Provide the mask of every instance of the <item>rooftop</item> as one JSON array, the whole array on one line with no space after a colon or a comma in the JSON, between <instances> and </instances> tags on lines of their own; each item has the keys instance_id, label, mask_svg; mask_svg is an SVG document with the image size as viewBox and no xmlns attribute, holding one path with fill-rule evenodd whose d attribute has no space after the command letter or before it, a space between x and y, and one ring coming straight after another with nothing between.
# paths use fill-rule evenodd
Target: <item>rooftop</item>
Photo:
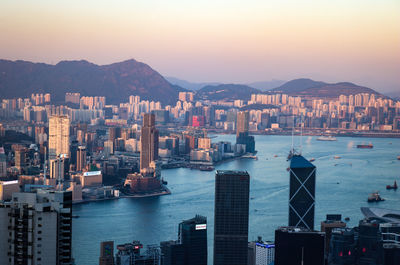
<instances>
[{"instance_id":1,"label":"rooftop","mask_svg":"<svg viewBox=\"0 0 400 265\"><path fill-rule=\"evenodd\" d=\"M246 171L242 171L226 170L218 170L216 171L218 175L236 175L249 176L248 172Z\"/></svg>"},{"instance_id":2,"label":"rooftop","mask_svg":"<svg viewBox=\"0 0 400 265\"><path fill-rule=\"evenodd\" d=\"M301 155L294 155L291 159L290 168L314 168L316 167Z\"/></svg>"}]
</instances>

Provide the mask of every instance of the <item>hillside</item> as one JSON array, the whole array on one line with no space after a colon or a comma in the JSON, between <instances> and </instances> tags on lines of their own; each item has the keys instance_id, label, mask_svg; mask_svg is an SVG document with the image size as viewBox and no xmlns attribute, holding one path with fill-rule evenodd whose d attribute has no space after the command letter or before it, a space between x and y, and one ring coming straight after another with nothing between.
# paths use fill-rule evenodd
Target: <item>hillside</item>
<instances>
[{"instance_id":1,"label":"hillside","mask_svg":"<svg viewBox=\"0 0 400 265\"><path fill-rule=\"evenodd\" d=\"M202 88L196 92L196 98L206 100L236 100L234 99L250 100L251 94L256 93L261 93L261 91L257 89L245 85L233 84L222 84L220 85L211 86L206 86Z\"/></svg>"},{"instance_id":2,"label":"hillside","mask_svg":"<svg viewBox=\"0 0 400 265\"><path fill-rule=\"evenodd\" d=\"M381 94L372 89L354 84L349 82L343 82L331 84L323 82L311 80L312 79L296 79L288 82L279 87L268 91L269 92L278 92L283 93L294 96L320 97L325 98L335 98L341 95L348 95L362 93L367 93L380 95Z\"/></svg>"},{"instance_id":3,"label":"hillside","mask_svg":"<svg viewBox=\"0 0 400 265\"><path fill-rule=\"evenodd\" d=\"M145 64L133 59L108 65L97 65L83 60L79 61L62 61L55 65L51 65L42 63L35 63L24 61L18 61L0 60L0 98L7 98L28 97L32 93L51 93L53 99L57 101L63 101L66 92L80 92L82 96L106 96L107 103L113 103L126 102L130 95L138 95L145 99L159 101L165 104L172 104L176 102L179 91L184 91L185 89L175 85L170 84L165 78L146 64Z\"/></svg>"}]
</instances>

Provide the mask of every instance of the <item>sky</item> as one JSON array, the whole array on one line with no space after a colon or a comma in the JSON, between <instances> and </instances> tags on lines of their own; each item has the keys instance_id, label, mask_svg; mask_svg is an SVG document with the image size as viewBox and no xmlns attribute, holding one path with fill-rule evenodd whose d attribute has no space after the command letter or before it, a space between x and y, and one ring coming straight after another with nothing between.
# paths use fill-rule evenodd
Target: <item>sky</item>
<instances>
[{"instance_id":1,"label":"sky","mask_svg":"<svg viewBox=\"0 0 400 265\"><path fill-rule=\"evenodd\" d=\"M172 76L194 82L246 83L276 79L287 80L304 77L329 82L347 81L370 87L382 92L400 91L400 0L394 0L231 0L227 1L215 0L58 0L0 0L0 59L18 60L17 59L55 64L62 60L77 60L84 59L97 64L108 64L133 58L148 64L164 76Z\"/></svg>"}]
</instances>

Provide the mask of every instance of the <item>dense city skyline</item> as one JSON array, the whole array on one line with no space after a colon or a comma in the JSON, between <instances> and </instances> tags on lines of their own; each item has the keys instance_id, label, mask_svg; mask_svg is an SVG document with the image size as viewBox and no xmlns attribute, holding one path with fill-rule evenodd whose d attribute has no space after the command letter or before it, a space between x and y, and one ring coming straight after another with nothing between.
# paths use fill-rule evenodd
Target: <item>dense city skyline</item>
<instances>
[{"instance_id":1,"label":"dense city skyline","mask_svg":"<svg viewBox=\"0 0 400 265\"><path fill-rule=\"evenodd\" d=\"M76 60L85 59L101 65L133 58L149 64L166 76L173 76L193 82L204 82L245 83L275 79L286 80L304 77L330 82L348 81L371 87L383 92L398 91L399 85L400 54L397 48L400 44L400 4L396 1L305 1L251 1L245 4L239 1L203 1L197 3L174 1L163 2L153 1L121 1L117 2L97 1L74 2L68 1L55 2L41 0L32 2L3 1L0 29L4 37L1 46L0 58L15 60L20 59L54 64L62 60Z\"/></svg>"}]
</instances>

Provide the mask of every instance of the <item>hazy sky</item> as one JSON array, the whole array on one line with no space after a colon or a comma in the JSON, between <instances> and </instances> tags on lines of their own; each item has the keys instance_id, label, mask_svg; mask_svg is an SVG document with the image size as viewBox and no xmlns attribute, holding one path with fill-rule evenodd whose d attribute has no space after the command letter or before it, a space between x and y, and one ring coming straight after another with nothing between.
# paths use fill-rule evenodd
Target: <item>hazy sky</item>
<instances>
[{"instance_id":1,"label":"hazy sky","mask_svg":"<svg viewBox=\"0 0 400 265\"><path fill-rule=\"evenodd\" d=\"M242 0L238 1L202 0L195 1L185 0L70 0L66 1L42 0L0 0L0 58L13 60L19 59L56 64L59 60L85 59L98 64L106 64L132 58L146 63L162 74L192 81L247 82L277 79L288 80L300 77L308 77L329 82L348 81L372 87L380 91L400 91L400 0Z\"/></svg>"}]
</instances>

